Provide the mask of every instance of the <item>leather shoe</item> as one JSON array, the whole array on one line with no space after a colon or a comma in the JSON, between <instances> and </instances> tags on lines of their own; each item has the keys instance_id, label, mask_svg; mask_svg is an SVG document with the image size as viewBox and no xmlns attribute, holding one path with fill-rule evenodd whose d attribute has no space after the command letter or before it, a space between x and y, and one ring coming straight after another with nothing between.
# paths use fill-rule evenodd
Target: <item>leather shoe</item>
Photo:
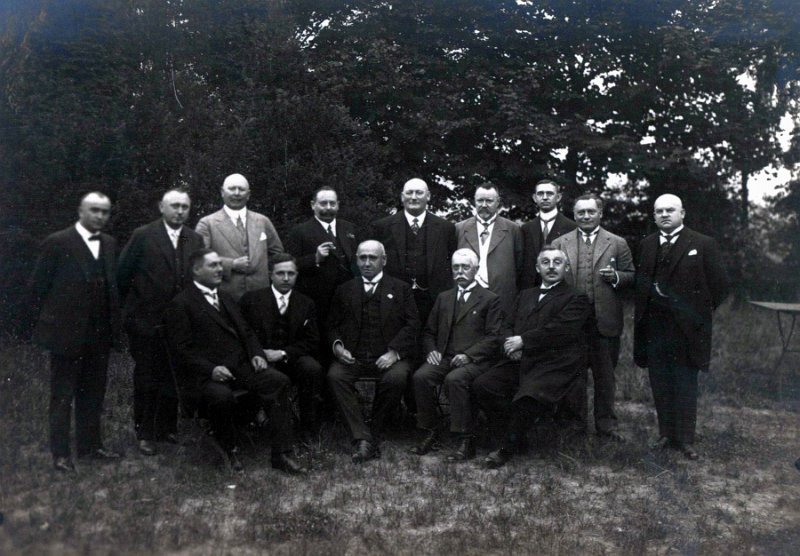
<instances>
[{"instance_id":1,"label":"leather shoe","mask_svg":"<svg viewBox=\"0 0 800 556\"><path fill-rule=\"evenodd\" d=\"M152 441L146 440L138 440L138 446L139 452L143 455L148 456L152 456L156 454L157 450L155 445Z\"/></svg>"},{"instance_id":2,"label":"leather shoe","mask_svg":"<svg viewBox=\"0 0 800 556\"><path fill-rule=\"evenodd\" d=\"M683 454L688 460L695 461L699 459L699 455L690 444L676 443L675 448Z\"/></svg>"},{"instance_id":3,"label":"leather shoe","mask_svg":"<svg viewBox=\"0 0 800 556\"><path fill-rule=\"evenodd\" d=\"M356 444L355 449L352 455L352 461L355 463L362 463L380 457L380 453L377 447L367 440L359 440Z\"/></svg>"},{"instance_id":4,"label":"leather shoe","mask_svg":"<svg viewBox=\"0 0 800 556\"><path fill-rule=\"evenodd\" d=\"M463 436L457 449L447 456L447 462L461 462L470 460L474 458L476 453L474 437L470 435L471 436Z\"/></svg>"},{"instance_id":5,"label":"leather shoe","mask_svg":"<svg viewBox=\"0 0 800 556\"><path fill-rule=\"evenodd\" d=\"M287 452L282 452L284 453L273 454L272 459L272 467L291 475L302 475L307 473L307 469L298 462Z\"/></svg>"},{"instance_id":6,"label":"leather shoe","mask_svg":"<svg viewBox=\"0 0 800 556\"><path fill-rule=\"evenodd\" d=\"M69 458L63 457L56 457L53 463L54 469L60 472L69 473L74 472L75 468L72 462Z\"/></svg>"},{"instance_id":7,"label":"leather shoe","mask_svg":"<svg viewBox=\"0 0 800 556\"><path fill-rule=\"evenodd\" d=\"M656 441L652 443L650 447L653 449L662 449L672 448L674 445L671 439L665 436L661 436Z\"/></svg>"},{"instance_id":8,"label":"leather shoe","mask_svg":"<svg viewBox=\"0 0 800 556\"><path fill-rule=\"evenodd\" d=\"M488 454L488 455L484 462L488 469L496 469L506 464L512 457L512 453L504 448L499 449Z\"/></svg>"},{"instance_id":9,"label":"leather shoe","mask_svg":"<svg viewBox=\"0 0 800 556\"><path fill-rule=\"evenodd\" d=\"M616 442L623 443L628 442L625 436L615 430L598 430L597 435L604 440L608 440Z\"/></svg>"},{"instance_id":10,"label":"leather shoe","mask_svg":"<svg viewBox=\"0 0 800 556\"><path fill-rule=\"evenodd\" d=\"M93 451L79 456L81 458L108 461L120 459L122 455L112 450L100 447Z\"/></svg>"},{"instance_id":11,"label":"leather shoe","mask_svg":"<svg viewBox=\"0 0 800 556\"><path fill-rule=\"evenodd\" d=\"M409 450L410 453L421 456L433 451L438 451L441 447L438 431L434 430L428 430L424 438Z\"/></svg>"}]
</instances>

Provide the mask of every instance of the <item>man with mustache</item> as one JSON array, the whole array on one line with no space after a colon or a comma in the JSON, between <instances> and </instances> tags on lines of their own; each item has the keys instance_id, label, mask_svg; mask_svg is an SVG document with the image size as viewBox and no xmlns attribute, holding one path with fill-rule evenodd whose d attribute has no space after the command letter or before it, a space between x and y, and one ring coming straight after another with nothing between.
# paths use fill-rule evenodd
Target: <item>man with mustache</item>
<instances>
[{"instance_id":1,"label":"man with mustache","mask_svg":"<svg viewBox=\"0 0 800 556\"><path fill-rule=\"evenodd\" d=\"M436 405L436 387L443 384L450 406L450 430L458 437L458 448L446 458L451 462L459 462L471 459L475 456L474 431L474 416L476 412L471 401L471 385L475 378L487 370L498 357L504 331L503 314L499 297L476 282L479 264L477 255L470 249L458 249L452 256L452 271L456 287L446 291L438 296L422 335L423 351L426 355L426 362L412 375L417 405L417 426L425 434L411 450L413 454L422 455L439 448L439 418Z\"/></svg>"},{"instance_id":2,"label":"man with mustache","mask_svg":"<svg viewBox=\"0 0 800 556\"><path fill-rule=\"evenodd\" d=\"M659 231L641 240L635 284L634 359L637 365L648 369L659 425L659 437L655 447L675 449L691 460L700 458L694 448L697 402L698 371L708 371L711 357L712 312L723 302L727 292L727 281L716 241L683 225L685 211L680 198L669 193L658 197L654 204L655 223Z\"/></svg>"},{"instance_id":3,"label":"man with mustache","mask_svg":"<svg viewBox=\"0 0 800 556\"><path fill-rule=\"evenodd\" d=\"M508 315L513 314L513 305L518 289L518 275L522 272L523 254L523 241L520 227L515 223L498 215L502 202L498 186L488 182L477 187L474 197L476 215L456 224L457 244L458 249L471 248L479 257L479 266L476 277L478 284L497 294L500 298L504 313Z\"/></svg>"},{"instance_id":4,"label":"man with mustache","mask_svg":"<svg viewBox=\"0 0 800 556\"><path fill-rule=\"evenodd\" d=\"M568 285L564 280L569 264L566 253L549 245L542 248L535 266L542 279L542 286L523 290L518 297L515 314L510 324L513 335L505 339L503 347L507 359L480 376L472 383L475 397L489 419L495 437L502 438L501 447L488 455L485 461L486 467L495 468L505 465L524 444L528 429L538 418L554 416L559 405L581 380L586 364L586 349L583 328L591 308L587 297Z\"/></svg>"}]
</instances>

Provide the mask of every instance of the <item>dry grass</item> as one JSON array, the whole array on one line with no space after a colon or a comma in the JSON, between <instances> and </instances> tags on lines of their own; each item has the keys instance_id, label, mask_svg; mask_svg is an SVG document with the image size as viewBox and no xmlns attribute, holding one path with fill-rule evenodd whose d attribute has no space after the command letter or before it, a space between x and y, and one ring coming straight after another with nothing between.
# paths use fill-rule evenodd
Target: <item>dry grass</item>
<instances>
[{"instance_id":1,"label":"dry grass","mask_svg":"<svg viewBox=\"0 0 800 556\"><path fill-rule=\"evenodd\" d=\"M796 554L800 541L800 475L792 464L800 454L797 378L784 383L784 401L777 401L776 379L768 373L777 354L773 316L750 308L723 308L718 315L714 370L702 383L699 423L701 462L689 463L670 453L652 452L645 447L653 435L655 420L645 374L631 365L627 340L618 374L621 425L632 442L621 446L602 443L593 438L567 439L543 435L535 452L498 471L485 471L476 464L448 466L436 456L417 458L406 453L411 437L404 431L390 435L381 460L357 467L349 463L347 439L341 426L327 426L306 455L315 470L306 479L288 477L269 469L267 448L261 442L245 450L246 473L235 476L217 467L214 452L201 442L189 423L181 423L187 445L169 446L153 459L137 455L131 428L131 363L126 355L113 358L105 419L107 444L129 452L118 465L83 464L72 478L53 473L46 444L47 358L31 346L8 344L0 352L0 411L4 424L0 450L0 509L5 517L0 529L0 554L168 553L203 554L363 554L386 553L415 554L669 554Z\"/></svg>"}]
</instances>

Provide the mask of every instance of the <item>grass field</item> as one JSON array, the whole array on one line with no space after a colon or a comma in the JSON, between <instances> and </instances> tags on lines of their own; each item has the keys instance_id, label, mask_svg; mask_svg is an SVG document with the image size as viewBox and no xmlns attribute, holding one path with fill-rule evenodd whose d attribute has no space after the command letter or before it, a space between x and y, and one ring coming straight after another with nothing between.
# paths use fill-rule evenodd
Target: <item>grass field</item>
<instances>
[{"instance_id":1,"label":"grass field","mask_svg":"<svg viewBox=\"0 0 800 556\"><path fill-rule=\"evenodd\" d=\"M307 478L288 477L269 468L269 448L260 443L244 449L245 474L235 475L218 467L215 454L188 421L181 424L183 446L166 446L158 456L144 459L136 450L131 426L132 362L126 354L113 356L104 420L106 444L128 453L119 465L82 464L72 477L54 473L46 444L47 356L34 347L7 342L0 350L0 414L4 423L0 448L0 554L334 554L800 554L800 475L793 463L800 455L800 383L796 371L798 357L788 359L783 366L796 372L785 380L781 400L770 368L779 353L774 315L745 306L735 310L726 304L716 315L713 371L702 379L698 425L700 462L687 462L674 453L652 452L646 447L655 434L655 418L645 374L631 364L629 337L625 339L618 375L619 416L629 444L607 444L590 437L564 438L545 432L532 438L537 446L531 455L514 459L505 469L487 472L476 463L448 466L437 456L414 457L406 453L413 437L407 432L395 432L383 446L383 459L357 467L349 462L349 444L342 425L326 425L311 450L301 454L314 468Z\"/></svg>"}]
</instances>

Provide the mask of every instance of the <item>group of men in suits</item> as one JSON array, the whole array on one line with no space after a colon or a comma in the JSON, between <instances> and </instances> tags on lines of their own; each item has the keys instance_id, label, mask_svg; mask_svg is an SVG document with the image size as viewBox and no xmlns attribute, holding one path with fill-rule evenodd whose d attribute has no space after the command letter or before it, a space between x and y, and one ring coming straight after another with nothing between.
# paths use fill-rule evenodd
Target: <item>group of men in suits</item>
<instances>
[{"instance_id":1,"label":"group of men in suits","mask_svg":"<svg viewBox=\"0 0 800 556\"><path fill-rule=\"evenodd\" d=\"M532 194L540 215L521 226L498 215L502 202L499 189L489 182L475 189L475 215L455 225L429 212L430 190L418 177L405 183L400 196L403 209L376 221L363 236L352 223L338 218L338 196L330 187L316 191L311 201L312 217L288 231L285 246L268 217L247 209L251 189L246 177L235 173L224 180L221 191L224 208L199 220L195 232L185 225L192 204L187 193L176 189L165 192L158 207L162 217L135 230L116 265L114 239L102 232L112 208L107 196L95 192L81 199L77 224L46 239L30 283L40 313L34 339L51 351L50 437L55 468L73 470L69 447L70 406L75 399L78 456L111 459L120 456L101 444L100 422L109 350L124 322L134 360L134 424L140 453L154 455L159 441L175 442L178 389L191 385L234 469L240 469L233 416L239 390L249 392L270 417L273 467L293 474L306 471L292 456L295 432L290 422L289 384L298 386L301 437L315 433L325 398L339 409L353 440L354 463L379 457L384 424L404 395L421 432L411 451L419 456L440 448L441 430L436 397L442 387L450 403L450 428L458 440L447 461L465 461L476 457L474 426L477 411L482 408L502 443L486 460L487 467L501 466L524 445L526 428L540 418L564 419L583 429L587 420L587 368L593 369L595 430L601 436L623 441L614 407L615 372L623 323L620 290L635 284L635 361L649 370L659 420L660 446L677 449L693 460L698 371L709 368L711 313L725 295L725 279L715 241L684 227L681 200L665 194L655 202L655 220L660 232L642 240L636 272L626 241L602 228L603 200L590 194L576 198L573 221L559 213L560 187L550 179L537 183ZM371 421L364 420L354 383L365 376L376 379ZM175 384L162 338L186 374Z\"/></svg>"}]
</instances>

